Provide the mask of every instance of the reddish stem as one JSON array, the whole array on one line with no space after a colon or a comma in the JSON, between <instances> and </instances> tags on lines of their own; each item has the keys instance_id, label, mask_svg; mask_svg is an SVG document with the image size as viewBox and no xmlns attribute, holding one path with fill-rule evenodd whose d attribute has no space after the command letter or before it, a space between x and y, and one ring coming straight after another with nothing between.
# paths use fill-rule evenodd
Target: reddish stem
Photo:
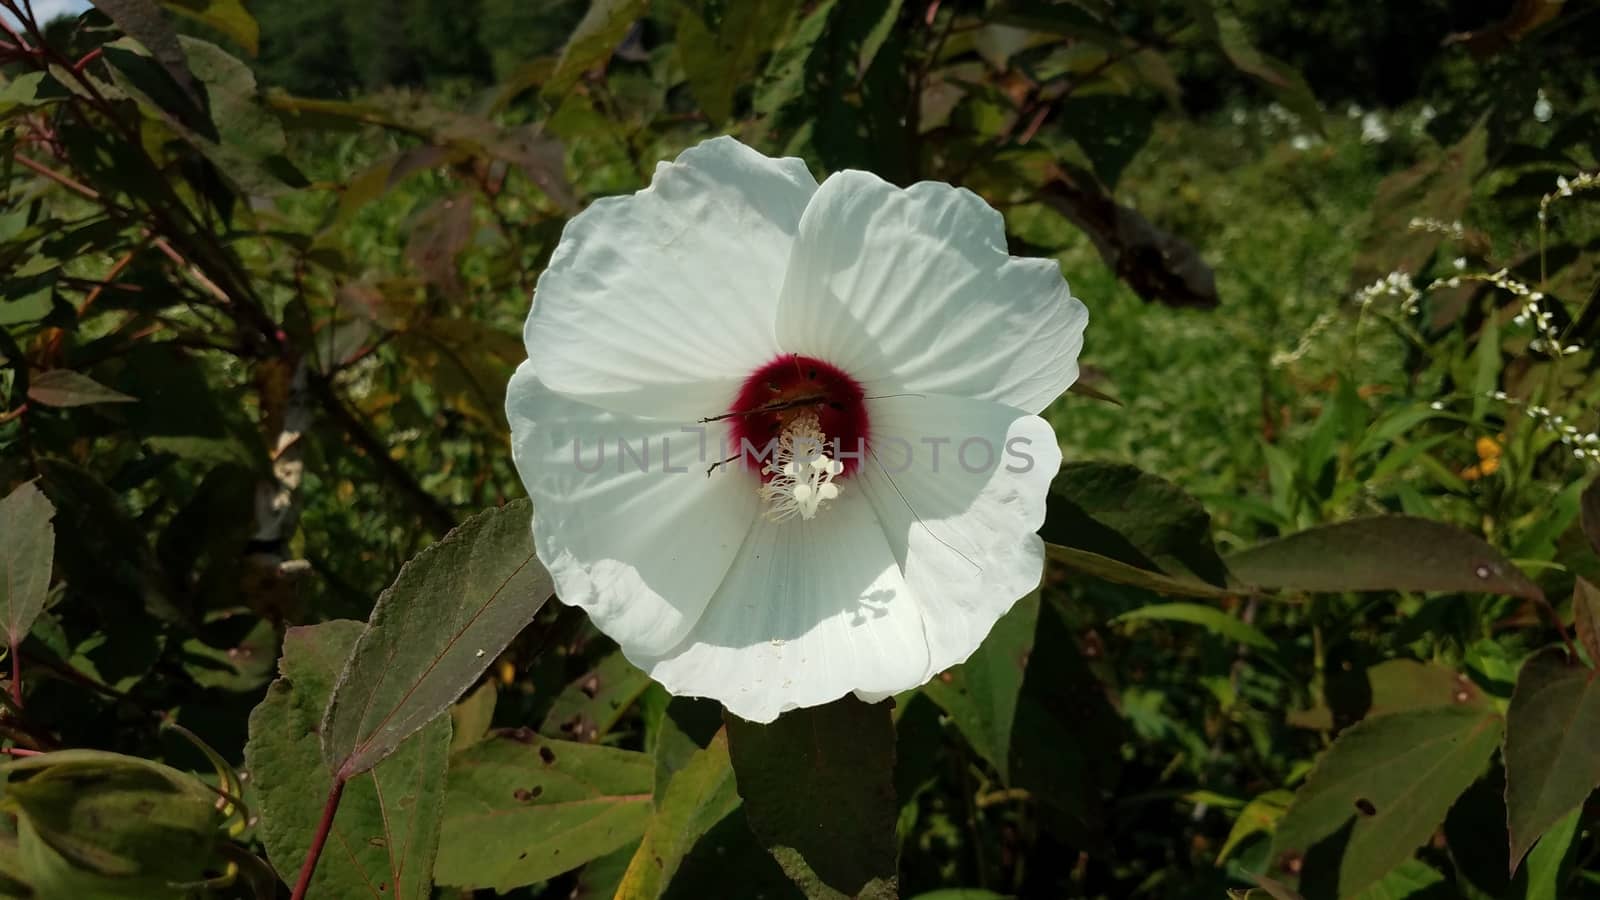
<instances>
[{"instance_id":1,"label":"reddish stem","mask_svg":"<svg viewBox=\"0 0 1600 900\"><path fill-rule=\"evenodd\" d=\"M16 757L28 757L44 755L42 751L32 750L24 748L12 747L7 748L0 748L0 754Z\"/></svg>"},{"instance_id":2,"label":"reddish stem","mask_svg":"<svg viewBox=\"0 0 1600 900\"><path fill-rule=\"evenodd\" d=\"M102 47L97 47L87 53L72 66L74 72L81 73L85 67L101 56L103 51Z\"/></svg>"},{"instance_id":3,"label":"reddish stem","mask_svg":"<svg viewBox=\"0 0 1600 900\"><path fill-rule=\"evenodd\" d=\"M332 827L346 782L336 776L324 807L321 818L306 856L291 896L291 900L304 900L317 865Z\"/></svg>"}]
</instances>

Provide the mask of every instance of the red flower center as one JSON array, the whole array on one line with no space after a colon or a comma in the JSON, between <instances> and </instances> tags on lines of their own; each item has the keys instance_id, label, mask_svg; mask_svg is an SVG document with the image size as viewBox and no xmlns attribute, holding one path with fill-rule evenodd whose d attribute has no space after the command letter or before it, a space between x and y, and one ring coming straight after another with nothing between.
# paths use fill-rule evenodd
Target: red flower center
<instances>
[{"instance_id":1,"label":"red flower center","mask_svg":"<svg viewBox=\"0 0 1600 900\"><path fill-rule=\"evenodd\" d=\"M729 411L732 424L733 451L758 473L783 434L796 419L807 414L816 416L826 443L822 451L845 466L839 478L850 476L859 466L865 454L870 433L864 391L858 382L838 367L814 357L786 353L769 362L747 378Z\"/></svg>"}]
</instances>

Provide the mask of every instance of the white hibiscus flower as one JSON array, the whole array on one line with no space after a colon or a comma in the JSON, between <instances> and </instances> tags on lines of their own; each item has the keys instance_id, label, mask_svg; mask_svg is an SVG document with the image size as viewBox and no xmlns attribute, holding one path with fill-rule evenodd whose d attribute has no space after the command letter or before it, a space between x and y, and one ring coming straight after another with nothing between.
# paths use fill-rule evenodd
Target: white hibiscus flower
<instances>
[{"instance_id":1,"label":"white hibiscus flower","mask_svg":"<svg viewBox=\"0 0 1600 900\"><path fill-rule=\"evenodd\" d=\"M726 136L699 145L657 168L651 187L630 196L601 199L569 223L536 291L524 336L529 357L511 379L506 400L517 467L535 504L534 539L564 603L582 607L630 659L675 694L716 698L742 718L767 723L786 710L826 703L851 692L871 701L914 687L972 654L1000 615L1040 583L1046 493L1061 460L1057 439L1038 413L1073 383L1087 315L1052 261L1008 257L1001 216L973 193L936 182L899 189L866 172L840 171L819 186L801 160L769 158Z\"/></svg>"}]
</instances>

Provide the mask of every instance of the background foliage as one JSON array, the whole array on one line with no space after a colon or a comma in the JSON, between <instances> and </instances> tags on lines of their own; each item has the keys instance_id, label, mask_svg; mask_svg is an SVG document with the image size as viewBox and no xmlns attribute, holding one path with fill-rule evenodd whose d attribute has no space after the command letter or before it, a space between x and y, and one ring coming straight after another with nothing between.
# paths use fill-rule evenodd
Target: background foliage
<instances>
[{"instance_id":1,"label":"background foliage","mask_svg":"<svg viewBox=\"0 0 1600 900\"><path fill-rule=\"evenodd\" d=\"M1600 318L1595 186L1600 16L1590 4L1539 1L1288 6L1242 1L654 0L284 2L105 0L79 18L40 24L20 0L0 6L0 428L0 551L9 671L0 825L0 895L50 897L278 896L295 884L331 790L339 805L309 896L864 896L1566 898L1600 896L1600 839L1585 799L1599 781L1600 494L1586 489L1600 452L1594 350ZM1068 454L1051 496L1046 584L1003 619L976 657L888 707L845 702L757 728L653 686L578 614L555 605L531 555L501 407L531 289L567 218L595 197L638 189L656 161L719 132L828 170L865 167L901 184L927 177L967 185L1005 213L1014 253L1054 256L1092 313L1082 385L1047 412ZM822 756L790 733L804 727L851 752ZM449 578L468 556L488 567L467 583ZM475 624L472 654L447 642ZM395 652L394 682L369 675Z\"/></svg>"}]
</instances>

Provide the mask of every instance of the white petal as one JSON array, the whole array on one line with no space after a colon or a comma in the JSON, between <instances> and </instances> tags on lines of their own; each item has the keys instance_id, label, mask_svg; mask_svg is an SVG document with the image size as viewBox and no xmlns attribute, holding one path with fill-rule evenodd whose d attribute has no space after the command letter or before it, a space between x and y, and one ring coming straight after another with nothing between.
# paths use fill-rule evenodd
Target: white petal
<instances>
[{"instance_id":1,"label":"white petal","mask_svg":"<svg viewBox=\"0 0 1600 900\"><path fill-rule=\"evenodd\" d=\"M812 520L759 521L711 604L684 644L660 658L628 657L674 694L711 697L722 702L732 713L751 721L770 722L785 710L823 704L855 691L880 696L914 687L926 679L928 660L919 605L908 590L869 502L846 489L844 497Z\"/></svg>"},{"instance_id":2,"label":"white petal","mask_svg":"<svg viewBox=\"0 0 1600 900\"><path fill-rule=\"evenodd\" d=\"M1060 446L1048 423L1038 417L987 401L932 396L871 401L874 458L852 482L870 497L910 587L922 607L930 655L927 677L964 660L976 649L1001 615L1039 584L1043 568L1043 542L1035 532L1043 522L1049 485L1061 465Z\"/></svg>"},{"instance_id":3,"label":"white petal","mask_svg":"<svg viewBox=\"0 0 1600 900\"><path fill-rule=\"evenodd\" d=\"M518 368L508 388L507 413L513 436L513 459L535 507L534 537L539 558L554 576L559 600L586 610L598 628L631 653L659 653L676 645L698 620L731 565L759 508L754 477L724 465L708 478L705 469L719 458L727 433L715 423L707 426L703 453L700 435L682 432L676 423L634 418L573 401L547 389L527 361Z\"/></svg>"},{"instance_id":4,"label":"white petal","mask_svg":"<svg viewBox=\"0 0 1600 900\"><path fill-rule=\"evenodd\" d=\"M1002 216L968 190L928 181L901 190L868 173L846 170L827 178L806 207L785 282L777 320L778 341L785 351L817 356L846 370L875 394L909 391L946 394L998 401L1032 413L1042 410L1076 379L1087 309L1072 296L1055 260L1013 258L1007 254Z\"/></svg>"},{"instance_id":5,"label":"white petal","mask_svg":"<svg viewBox=\"0 0 1600 900\"><path fill-rule=\"evenodd\" d=\"M772 325L788 257L803 209L817 185L800 159L769 159L733 139L722 136L687 150L673 163L659 163L650 187L630 196L600 199L568 223L549 265L540 278L523 336L538 377L553 390L618 412L690 420L724 412L744 378L778 354ZM722 407L706 409L707 397Z\"/></svg>"}]
</instances>

